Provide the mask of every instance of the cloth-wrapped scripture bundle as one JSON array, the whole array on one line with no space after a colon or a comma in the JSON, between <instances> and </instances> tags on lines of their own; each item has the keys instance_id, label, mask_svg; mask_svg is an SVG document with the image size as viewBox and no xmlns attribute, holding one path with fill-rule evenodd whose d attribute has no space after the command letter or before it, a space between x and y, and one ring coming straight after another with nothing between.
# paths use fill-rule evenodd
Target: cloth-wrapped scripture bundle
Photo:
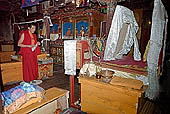
<instances>
[{"instance_id":1,"label":"cloth-wrapped scripture bundle","mask_svg":"<svg viewBox=\"0 0 170 114\"><path fill-rule=\"evenodd\" d=\"M2 98L4 101L4 108L6 112L11 113L12 113L18 110L19 109L25 104L33 98L36 98L40 100L43 98L44 93L44 89L38 86L29 84L30 83L22 83L22 84L10 89L10 90L3 92L2 93Z\"/></svg>"}]
</instances>

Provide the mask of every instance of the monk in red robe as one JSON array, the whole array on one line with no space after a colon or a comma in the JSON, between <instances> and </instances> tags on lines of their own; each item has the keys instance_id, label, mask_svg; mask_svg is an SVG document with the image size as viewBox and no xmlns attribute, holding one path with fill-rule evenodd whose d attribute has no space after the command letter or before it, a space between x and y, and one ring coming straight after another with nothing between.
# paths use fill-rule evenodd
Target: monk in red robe
<instances>
[{"instance_id":1,"label":"monk in red robe","mask_svg":"<svg viewBox=\"0 0 170 114\"><path fill-rule=\"evenodd\" d=\"M38 66L37 55L40 54L40 49L38 45L40 44L37 40L36 35L34 33L36 29L36 26L34 24L30 24L28 27L28 30L23 31L20 33L20 37L18 42L18 46L21 47L19 53L20 54L22 55L22 59L23 73L23 80L27 82L29 82L33 80L36 80L38 77Z\"/></svg>"}]
</instances>

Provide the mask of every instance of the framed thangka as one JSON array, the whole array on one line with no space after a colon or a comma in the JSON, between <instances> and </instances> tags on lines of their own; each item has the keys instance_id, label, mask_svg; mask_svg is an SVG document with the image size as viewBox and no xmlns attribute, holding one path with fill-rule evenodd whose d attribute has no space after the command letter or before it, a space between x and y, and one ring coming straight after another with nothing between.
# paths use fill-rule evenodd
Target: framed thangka
<instances>
[{"instance_id":1,"label":"framed thangka","mask_svg":"<svg viewBox=\"0 0 170 114\"><path fill-rule=\"evenodd\" d=\"M55 4L54 0L50 0L49 3L49 7L51 7L49 8L54 7L54 2Z\"/></svg>"},{"instance_id":2,"label":"framed thangka","mask_svg":"<svg viewBox=\"0 0 170 114\"><path fill-rule=\"evenodd\" d=\"M89 6L90 0L76 0L76 7L85 7Z\"/></svg>"},{"instance_id":3,"label":"framed thangka","mask_svg":"<svg viewBox=\"0 0 170 114\"><path fill-rule=\"evenodd\" d=\"M55 41L55 40L59 39L59 28L58 24L53 24L52 28L51 26L50 29L50 37L51 41Z\"/></svg>"},{"instance_id":4,"label":"framed thangka","mask_svg":"<svg viewBox=\"0 0 170 114\"><path fill-rule=\"evenodd\" d=\"M62 29L62 39L73 39L73 23L71 22L63 22Z\"/></svg>"},{"instance_id":5,"label":"framed thangka","mask_svg":"<svg viewBox=\"0 0 170 114\"><path fill-rule=\"evenodd\" d=\"M106 21L102 21L100 27L100 37L102 37L106 35Z\"/></svg>"},{"instance_id":6,"label":"framed thangka","mask_svg":"<svg viewBox=\"0 0 170 114\"><path fill-rule=\"evenodd\" d=\"M49 1L44 1L40 4L42 4L42 10L47 10L49 7Z\"/></svg>"},{"instance_id":7,"label":"framed thangka","mask_svg":"<svg viewBox=\"0 0 170 114\"><path fill-rule=\"evenodd\" d=\"M75 30L76 28L75 33L75 37L77 38L81 38L79 39L86 37L88 37L89 30L89 26L88 21L84 20L78 20L80 21L76 21L76 26Z\"/></svg>"}]
</instances>

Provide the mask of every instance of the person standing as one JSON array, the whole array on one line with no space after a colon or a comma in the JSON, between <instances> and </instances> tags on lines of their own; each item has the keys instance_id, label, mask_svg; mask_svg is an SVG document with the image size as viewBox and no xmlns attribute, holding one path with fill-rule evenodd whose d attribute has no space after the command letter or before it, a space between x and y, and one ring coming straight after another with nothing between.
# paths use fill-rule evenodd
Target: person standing
<instances>
[{"instance_id":1,"label":"person standing","mask_svg":"<svg viewBox=\"0 0 170 114\"><path fill-rule=\"evenodd\" d=\"M25 82L29 82L37 79L38 77L38 64L37 55L41 53L40 50L39 46L37 46L41 44L37 41L36 33L35 35L34 33L36 29L36 25L32 23L28 25L28 30L22 31L20 33L19 37L18 46L21 47L19 53L21 56L22 54L22 59L23 75L23 79Z\"/></svg>"}]
</instances>

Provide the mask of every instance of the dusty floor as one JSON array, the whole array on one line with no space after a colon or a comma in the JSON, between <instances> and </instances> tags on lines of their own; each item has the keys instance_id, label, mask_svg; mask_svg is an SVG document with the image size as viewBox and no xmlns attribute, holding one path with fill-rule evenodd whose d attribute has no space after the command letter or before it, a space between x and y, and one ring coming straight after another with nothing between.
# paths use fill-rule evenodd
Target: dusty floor
<instances>
[{"instance_id":1,"label":"dusty floor","mask_svg":"<svg viewBox=\"0 0 170 114\"><path fill-rule=\"evenodd\" d=\"M141 111L140 109L139 114L170 114L168 104L170 104L170 100L166 93L165 92L161 92L160 97L155 101L151 101L147 99L143 99L147 102L142 106L141 107ZM64 69L62 65L54 65L54 75L48 79L43 80L43 83L39 85L45 89L45 90L52 87L56 87L68 90L70 90L69 76L65 75L64 73ZM75 77L75 101L78 101L80 98L80 84L78 83L78 79L76 75ZM14 83L12 83L4 86L4 90L7 90L13 87L14 87L20 83L18 82Z\"/></svg>"}]
</instances>

